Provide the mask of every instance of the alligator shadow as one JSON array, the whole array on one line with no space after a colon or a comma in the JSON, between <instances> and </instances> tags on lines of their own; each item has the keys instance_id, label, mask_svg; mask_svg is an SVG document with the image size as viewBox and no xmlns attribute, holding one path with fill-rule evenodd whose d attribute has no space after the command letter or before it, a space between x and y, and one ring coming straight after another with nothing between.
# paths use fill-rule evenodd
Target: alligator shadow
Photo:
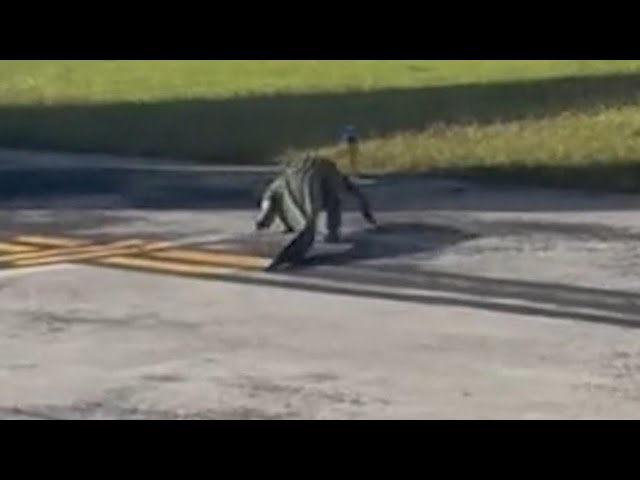
<instances>
[{"instance_id":1,"label":"alligator shadow","mask_svg":"<svg viewBox=\"0 0 640 480\"><path fill-rule=\"evenodd\" d=\"M319 242L305 259L299 262L298 266L305 267L323 265L335 266L348 264L353 262L398 257L417 254L430 255L436 255L446 249L461 243L479 238L478 233L446 225L417 222L387 222L375 228L355 231L345 236L341 244L328 246Z\"/></svg>"}]
</instances>

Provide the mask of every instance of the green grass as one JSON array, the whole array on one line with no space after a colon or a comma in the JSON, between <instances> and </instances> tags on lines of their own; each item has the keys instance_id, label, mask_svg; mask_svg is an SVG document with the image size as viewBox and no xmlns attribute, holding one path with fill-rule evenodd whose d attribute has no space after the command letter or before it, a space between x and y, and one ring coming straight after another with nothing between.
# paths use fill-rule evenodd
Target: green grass
<instances>
[{"instance_id":1,"label":"green grass","mask_svg":"<svg viewBox=\"0 0 640 480\"><path fill-rule=\"evenodd\" d=\"M215 99L262 95L301 93L329 93L463 84L618 73L640 73L640 61L600 60L559 61L555 60L539 61L524 60L506 61L423 61L382 61L378 60L340 61L225 60L219 61L124 61L69 60L64 61L0 60L0 105L29 104L54 105L64 103L90 104L120 101L147 102L160 100L206 98Z\"/></svg>"},{"instance_id":2,"label":"green grass","mask_svg":"<svg viewBox=\"0 0 640 480\"><path fill-rule=\"evenodd\" d=\"M367 170L383 173L425 171L480 175L490 179L526 181L542 185L605 188L622 191L638 191L640 186L640 108L633 106L605 108L588 112L563 114L550 118L499 123L483 126L475 125L444 127L433 127L421 132L400 134L365 142L360 151ZM326 153L338 159L348 168L347 154L340 148L326 148Z\"/></svg>"},{"instance_id":3,"label":"green grass","mask_svg":"<svg viewBox=\"0 0 640 480\"><path fill-rule=\"evenodd\" d=\"M340 128L354 122L365 136L361 160L363 170L387 172L436 170L523 178L552 184L634 190L640 186L640 61L583 60L443 61L254 61L0 61L0 145L9 147L89 151L195 159L206 162L267 163L286 150L312 149L327 152L344 162L344 152L334 145Z\"/></svg>"}]
</instances>

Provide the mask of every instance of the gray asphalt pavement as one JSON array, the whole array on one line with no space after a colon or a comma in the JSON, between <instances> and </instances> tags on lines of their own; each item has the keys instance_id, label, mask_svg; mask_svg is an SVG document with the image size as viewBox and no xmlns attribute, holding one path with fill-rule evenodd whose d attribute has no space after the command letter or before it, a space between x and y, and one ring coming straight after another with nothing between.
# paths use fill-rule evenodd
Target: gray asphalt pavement
<instances>
[{"instance_id":1,"label":"gray asphalt pavement","mask_svg":"<svg viewBox=\"0 0 640 480\"><path fill-rule=\"evenodd\" d=\"M351 209L345 217L345 244L333 248L319 243L306 264L273 273L227 271L189 275L119 269L71 262L39 267L0 269L0 418L639 418L640 322L640 196L475 185L451 179L399 176L362 181L377 211L382 228L372 232ZM250 232L260 189L275 172L264 168L212 168L109 157L0 152L0 242L8 243L21 234L108 240L140 239L158 241L244 236Z\"/></svg>"}]
</instances>

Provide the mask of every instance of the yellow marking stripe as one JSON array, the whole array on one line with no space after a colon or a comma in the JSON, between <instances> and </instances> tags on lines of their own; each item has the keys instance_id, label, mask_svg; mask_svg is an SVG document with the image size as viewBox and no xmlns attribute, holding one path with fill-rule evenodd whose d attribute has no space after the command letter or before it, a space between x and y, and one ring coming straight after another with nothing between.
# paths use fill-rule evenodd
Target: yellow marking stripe
<instances>
[{"instance_id":1,"label":"yellow marking stripe","mask_svg":"<svg viewBox=\"0 0 640 480\"><path fill-rule=\"evenodd\" d=\"M140 252L140 247L134 246L119 245L114 245L101 247L93 250L75 251L63 254L37 258L33 258L12 262L11 265L22 267L29 266L44 265L58 263L63 263L85 261L117 255L132 255Z\"/></svg>"},{"instance_id":2,"label":"yellow marking stripe","mask_svg":"<svg viewBox=\"0 0 640 480\"><path fill-rule=\"evenodd\" d=\"M122 266L142 265L143 268L161 269L163 265L171 271L183 269L186 273L205 274L217 271L213 266L239 269L264 270L271 264L272 259L257 256L202 250L193 250L181 248L172 248L172 242L152 242L145 245L142 240L130 240L101 245L92 244L86 240L56 237L32 236L19 236L14 241L50 248L46 249L25 245L6 244L6 250L1 249L4 244L0 243L0 252L7 252L11 255L0 255L0 262L8 262L15 266L22 267L73 262L87 262L105 265L120 263L127 263ZM112 264L110 257L117 257ZM147 268L143 265L153 265Z\"/></svg>"},{"instance_id":3,"label":"yellow marking stripe","mask_svg":"<svg viewBox=\"0 0 640 480\"><path fill-rule=\"evenodd\" d=\"M118 267L132 268L144 270L181 274L202 275L214 275L218 274L229 273L230 269L203 265L192 265L181 263L143 258L122 256L115 256L99 260L96 263L103 265Z\"/></svg>"},{"instance_id":4,"label":"yellow marking stripe","mask_svg":"<svg viewBox=\"0 0 640 480\"><path fill-rule=\"evenodd\" d=\"M92 245L84 247L68 247L34 251L22 253L18 253L9 255L0 255L0 262L7 262L16 263L40 259L50 258L54 259L78 254L91 253L95 252L99 253L117 248L121 248L144 245L141 240L127 240L104 245Z\"/></svg>"},{"instance_id":5,"label":"yellow marking stripe","mask_svg":"<svg viewBox=\"0 0 640 480\"><path fill-rule=\"evenodd\" d=\"M261 257L253 256L223 253L224 252L211 252L181 249L168 249L168 250L150 253L150 257L168 260L173 260L201 264L210 264L228 267L250 269L263 269L268 267L271 263L270 259Z\"/></svg>"},{"instance_id":6,"label":"yellow marking stripe","mask_svg":"<svg viewBox=\"0 0 640 480\"><path fill-rule=\"evenodd\" d=\"M20 253L29 252L33 251L38 250L37 247L23 245L19 245L5 242L0 242L0 252L5 253Z\"/></svg>"},{"instance_id":7,"label":"yellow marking stripe","mask_svg":"<svg viewBox=\"0 0 640 480\"><path fill-rule=\"evenodd\" d=\"M62 248L66 247L70 248L74 247L91 246L97 246L88 240L59 237L29 236L19 236L14 241L27 244L35 245L41 247L58 247ZM157 241L149 243L140 247L144 250L170 248L174 243L164 241L164 242Z\"/></svg>"},{"instance_id":8,"label":"yellow marking stripe","mask_svg":"<svg viewBox=\"0 0 640 480\"><path fill-rule=\"evenodd\" d=\"M28 236L19 236L14 239L15 242L30 244L32 245L46 247L75 247L92 244L87 240L60 237Z\"/></svg>"}]
</instances>

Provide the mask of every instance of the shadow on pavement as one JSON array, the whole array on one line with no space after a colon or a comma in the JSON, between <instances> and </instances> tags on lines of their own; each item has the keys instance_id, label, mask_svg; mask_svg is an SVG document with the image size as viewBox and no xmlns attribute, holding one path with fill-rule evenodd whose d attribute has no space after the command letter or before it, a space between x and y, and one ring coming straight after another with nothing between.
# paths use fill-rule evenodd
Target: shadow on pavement
<instances>
[{"instance_id":1,"label":"shadow on pavement","mask_svg":"<svg viewBox=\"0 0 640 480\"><path fill-rule=\"evenodd\" d=\"M371 268L348 268L338 269L327 267L310 268L296 267L287 272L303 278L330 280L334 284L306 285L302 282L284 279L269 285L293 289L365 298L386 300L452 307L463 307L505 313L598 323L630 328L640 328L640 295L635 293L578 287L552 283L530 282L428 271L421 272L378 270ZM262 284L257 280L248 283ZM350 282L345 285L338 282Z\"/></svg>"},{"instance_id":2,"label":"shadow on pavement","mask_svg":"<svg viewBox=\"0 0 640 480\"><path fill-rule=\"evenodd\" d=\"M386 223L377 231L361 231L353 234L351 247L337 253L327 253L318 248L304 263L287 268L285 272L305 278L333 279L362 287L379 287L375 292L365 292L355 287L337 285L333 287L322 286L312 289L318 291L364 297L423 303L438 305L466 307L517 314L569 319L640 328L640 294L636 293L549 283L494 278L435 271L425 271L405 265L368 266L355 263L359 261L415 254L437 254L443 250L457 244L479 238L479 234L446 226L414 223ZM407 289L426 292L420 295L407 293Z\"/></svg>"}]
</instances>

